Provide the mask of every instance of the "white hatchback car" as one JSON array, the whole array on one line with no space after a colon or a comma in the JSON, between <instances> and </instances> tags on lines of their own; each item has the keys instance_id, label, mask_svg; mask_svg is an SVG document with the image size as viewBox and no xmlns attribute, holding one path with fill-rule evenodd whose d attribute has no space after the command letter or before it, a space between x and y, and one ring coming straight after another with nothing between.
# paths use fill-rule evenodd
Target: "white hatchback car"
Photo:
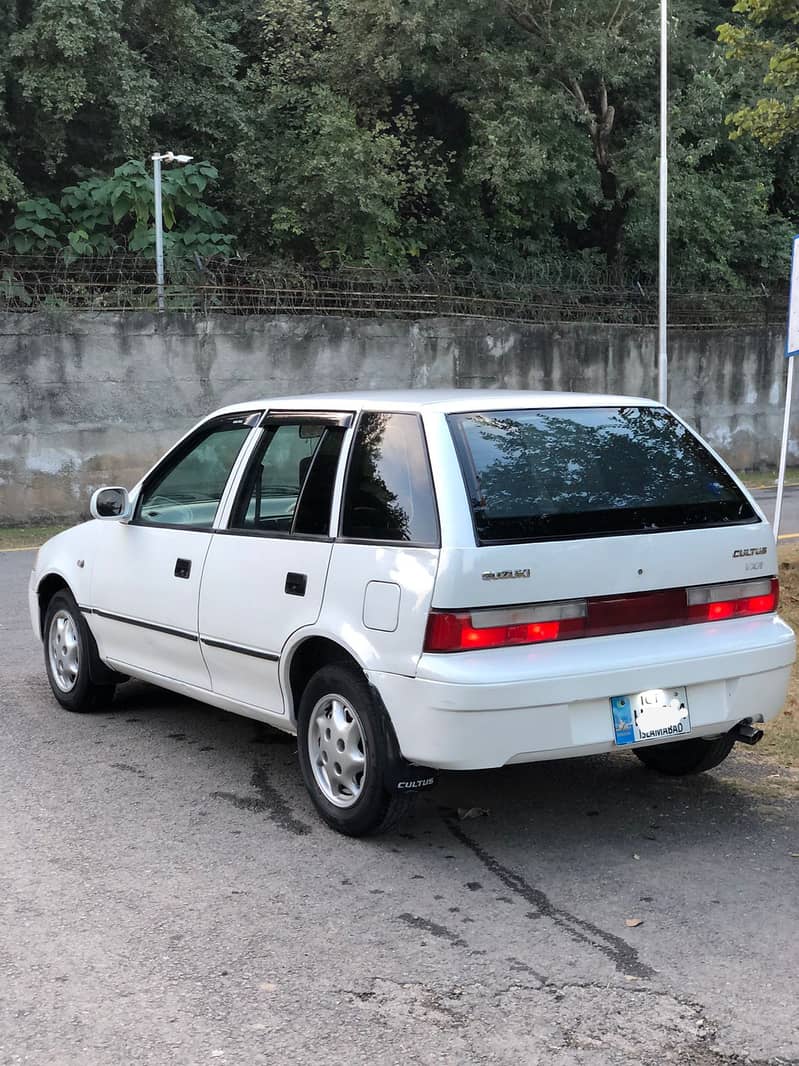
<instances>
[{"instance_id":1,"label":"white hatchback car","mask_svg":"<svg viewBox=\"0 0 799 1066\"><path fill-rule=\"evenodd\" d=\"M721 763L737 740L753 743L763 734L753 726L781 710L795 653L794 632L777 617L778 569L773 533L757 505L721 460L672 412L645 399L569 394L455 390L318 395L243 403L216 412L193 429L132 489L100 488L91 499L93 520L52 538L40 549L29 584L32 624L43 639L47 674L57 701L73 712L108 706L116 684L131 675L296 734L304 783L324 820L347 835L384 830L405 811L416 790L433 783L435 769L465 770L631 749L647 766L668 774L696 773Z\"/></svg>"}]
</instances>

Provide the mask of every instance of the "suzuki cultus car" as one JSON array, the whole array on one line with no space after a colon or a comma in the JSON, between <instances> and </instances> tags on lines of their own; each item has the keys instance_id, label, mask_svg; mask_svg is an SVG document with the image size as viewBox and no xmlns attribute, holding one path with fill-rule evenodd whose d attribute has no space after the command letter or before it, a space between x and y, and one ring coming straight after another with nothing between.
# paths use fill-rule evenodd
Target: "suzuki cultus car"
<instances>
[{"instance_id":1,"label":"suzuki cultus car","mask_svg":"<svg viewBox=\"0 0 799 1066\"><path fill-rule=\"evenodd\" d=\"M179 441L132 490L103 487L91 499L92 520L50 539L39 552L30 581L30 608L54 696L69 711L107 707L117 684L133 676L298 735L300 772L323 820L345 834L360 835L387 828L407 809L416 791L433 783L436 769L461 770L629 750L648 767L666 774L690 774L718 766L737 741L754 742L783 704L795 650L793 631L779 619L775 538L760 509L733 474L680 418L651 400L594 395L448 390L303 396L238 404L211 414Z\"/></svg>"}]
</instances>

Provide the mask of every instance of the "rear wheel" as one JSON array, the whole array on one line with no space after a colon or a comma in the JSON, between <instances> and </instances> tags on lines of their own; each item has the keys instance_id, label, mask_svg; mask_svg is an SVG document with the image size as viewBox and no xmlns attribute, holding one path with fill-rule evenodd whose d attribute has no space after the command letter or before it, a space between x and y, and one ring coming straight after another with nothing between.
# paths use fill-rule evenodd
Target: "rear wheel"
<instances>
[{"instance_id":1,"label":"rear wheel","mask_svg":"<svg viewBox=\"0 0 799 1066\"><path fill-rule=\"evenodd\" d=\"M633 749L636 756L649 768L669 776L680 776L694 774L710 770L723 762L733 748L735 741L731 734L725 734L719 737L709 739L701 738L694 738L647 747Z\"/></svg>"},{"instance_id":2,"label":"rear wheel","mask_svg":"<svg viewBox=\"0 0 799 1066\"><path fill-rule=\"evenodd\" d=\"M348 665L333 664L322 668L311 678L302 695L298 716L298 751L304 781L318 812L328 825L346 835L361 836L388 830L412 808L413 797L390 790L386 782L393 753L393 742L385 712L373 695L363 675Z\"/></svg>"},{"instance_id":3,"label":"rear wheel","mask_svg":"<svg viewBox=\"0 0 799 1066\"><path fill-rule=\"evenodd\" d=\"M115 684L97 684L92 679L92 672L98 673L103 667L99 660L94 639L71 593L65 589L53 595L48 605L43 626L45 666L49 683L56 699L65 709L75 712L87 712L105 708L113 699Z\"/></svg>"}]
</instances>

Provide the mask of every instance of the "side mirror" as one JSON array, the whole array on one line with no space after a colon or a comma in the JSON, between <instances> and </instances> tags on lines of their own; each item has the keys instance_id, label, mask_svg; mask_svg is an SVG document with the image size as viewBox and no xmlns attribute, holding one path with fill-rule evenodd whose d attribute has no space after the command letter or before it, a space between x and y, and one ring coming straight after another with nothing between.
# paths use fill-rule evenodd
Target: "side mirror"
<instances>
[{"instance_id":1,"label":"side mirror","mask_svg":"<svg viewBox=\"0 0 799 1066\"><path fill-rule=\"evenodd\" d=\"M130 520L133 510L127 490L123 487L105 487L97 490L93 493L90 503L90 512L93 518L102 519L108 519L126 522Z\"/></svg>"}]
</instances>

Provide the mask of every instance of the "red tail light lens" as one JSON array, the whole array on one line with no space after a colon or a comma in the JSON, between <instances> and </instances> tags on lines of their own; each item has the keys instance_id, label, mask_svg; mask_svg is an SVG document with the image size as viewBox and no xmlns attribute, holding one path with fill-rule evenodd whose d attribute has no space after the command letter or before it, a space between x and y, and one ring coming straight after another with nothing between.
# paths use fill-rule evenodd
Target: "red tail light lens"
<instances>
[{"instance_id":1,"label":"red tail light lens","mask_svg":"<svg viewBox=\"0 0 799 1066\"><path fill-rule=\"evenodd\" d=\"M579 635L584 626L584 619L571 619L529 622L513 624L475 627L472 623L472 615L468 612L430 612L425 639L425 650L439 652L469 650L540 643Z\"/></svg>"},{"instance_id":2,"label":"red tail light lens","mask_svg":"<svg viewBox=\"0 0 799 1066\"><path fill-rule=\"evenodd\" d=\"M735 583L577 600L512 608L489 608L470 611L431 611L428 620L424 648L425 652L451 652L534 644L562 640L663 628L771 613L778 608L779 584L777 577Z\"/></svg>"},{"instance_id":3,"label":"red tail light lens","mask_svg":"<svg viewBox=\"0 0 799 1066\"><path fill-rule=\"evenodd\" d=\"M776 611L779 600L779 582L777 578L686 589L689 621L693 622L714 621L729 618L751 616Z\"/></svg>"}]
</instances>

